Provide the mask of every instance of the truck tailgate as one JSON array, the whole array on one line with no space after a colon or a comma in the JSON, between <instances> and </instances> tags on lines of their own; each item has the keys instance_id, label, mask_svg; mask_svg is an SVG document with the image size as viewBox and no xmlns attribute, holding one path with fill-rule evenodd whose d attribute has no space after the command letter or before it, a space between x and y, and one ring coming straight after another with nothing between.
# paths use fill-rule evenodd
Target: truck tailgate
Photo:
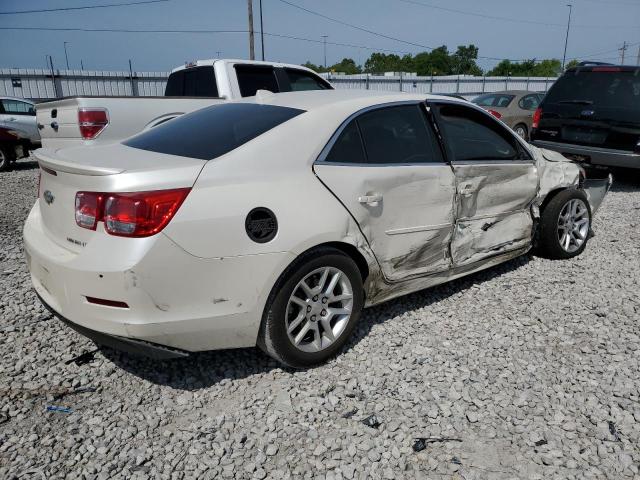
<instances>
[{"instance_id":1,"label":"truck tailgate","mask_svg":"<svg viewBox=\"0 0 640 480\"><path fill-rule=\"evenodd\" d=\"M43 147L55 150L72 146L106 144L119 142L142 131L181 115L216 103L225 102L220 98L156 97L71 97L39 104L36 106L37 120L40 130ZM79 109L103 109L107 111L108 124L97 136L90 140L82 138L79 126L78 115Z\"/></svg>"}]
</instances>

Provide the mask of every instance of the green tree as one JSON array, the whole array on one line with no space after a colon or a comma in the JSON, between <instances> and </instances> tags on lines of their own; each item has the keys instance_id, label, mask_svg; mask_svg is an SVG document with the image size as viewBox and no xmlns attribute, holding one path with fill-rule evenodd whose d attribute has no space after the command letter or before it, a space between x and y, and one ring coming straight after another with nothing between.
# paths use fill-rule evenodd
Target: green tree
<instances>
[{"instance_id":1,"label":"green tree","mask_svg":"<svg viewBox=\"0 0 640 480\"><path fill-rule=\"evenodd\" d=\"M350 58L343 58L341 62L335 64L328 68L329 71L336 72L342 72L346 74L358 74L363 72L360 66L358 66L354 60Z\"/></svg>"},{"instance_id":2,"label":"green tree","mask_svg":"<svg viewBox=\"0 0 640 480\"><path fill-rule=\"evenodd\" d=\"M370 73L381 73L402 70L402 61L401 57L395 54L386 54L375 52L377 53L372 53L365 63L364 68L365 72Z\"/></svg>"},{"instance_id":3,"label":"green tree","mask_svg":"<svg viewBox=\"0 0 640 480\"><path fill-rule=\"evenodd\" d=\"M580 60L574 59L572 60L566 64L566 69L572 68L578 66L580 62Z\"/></svg>"},{"instance_id":4,"label":"green tree","mask_svg":"<svg viewBox=\"0 0 640 480\"><path fill-rule=\"evenodd\" d=\"M467 46L458 46L456 53L452 57L452 71L448 72L451 74L474 75L478 76L482 75L482 70L476 63L478 56L479 49L475 45L471 44Z\"/></svg>"},{"instance_id":5,"label":"green tree","mask_svg":"<svg viewBox=\"0 0 640 480\"><path fill-rule=\"evenodd\" d=\"M516 63L508 60L503 60L486 75L492 76L520 76L543 77L549 77L556 76L560 73L561 67L560 61L556 59L547 59L539 61L535 59L531 59L525 61Z\"/></svg>"},{"instance_id":6,"label":"green tree","mask_svg":"<svg viewBox=\"0 0 640 480\"><path fill-rule=\"evenodd\" d=\"M328 71L323 66L314 64L309 61L308 61L301 65L318 73L322 73Z\"/></svg>"}]
</instances>

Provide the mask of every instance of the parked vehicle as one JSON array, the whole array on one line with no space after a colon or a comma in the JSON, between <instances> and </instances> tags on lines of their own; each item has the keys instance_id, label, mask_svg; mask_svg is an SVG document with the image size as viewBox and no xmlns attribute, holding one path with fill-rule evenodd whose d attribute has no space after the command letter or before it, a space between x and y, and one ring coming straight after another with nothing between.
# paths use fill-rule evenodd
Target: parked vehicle
<instances>
[{"instance_id":1,"label":"parked vehicle","mask_svg":"<svg viewBox=\"0 0 640 480\"><path fill-rule=\"evenodd\" d=\"M174 69L168 79L164 97L102 97L76 96L42 103L37 106L38 127L41 131L43 147L57 149L71 146L115 143L146 129L156 126L183 114L214 104L255 95L258 90L267 90L275 93L289 91L333 89L329 83L311 70L300 66L269 62L215 59L198 61Z\"/></svg>"},{"instance_id":2,"label":"parked vehicle","mask_svg":"<svg viewBox=\"0 0 640 480\"><path fill-rule=\"evenodd\" d=\"M532 139L536 145L553 150L586 164L635 168L640 168L640 67L605 65L586 65L569 69L552 87L535 115Z\"/></svg>"},{"instance_id":3,"label":"parked vehicle","mask_svg":"<svg viewBox=\"0 0 640 480\"><path fill-rule=\"evenodd\" d=\"M353 330L363 308L481 270L524 254L535 245L539 254L560 260L582 254L588 242L592 218L610 186L611 179L587 180L579 166L559 154L530 146L488 113L470 103L444 97L370 92L335 91L261 95L254 101L232 102L202 109L128 139L121 144L35 153L42 169L38 198L24 226L24 240L32 282L43 303L72 328L102 344L158 357L183 356L195 351L257 345L284 364L299 367L320 363L339 351Z\"/></svg>"},{"instance_id":4,"label":"parked vehicle","mask_svg":"<svg viewBox=\"0 0 640 480\"><path fill-rule=\"evenodd\" d=\"M512 90L485 94L473 99L472 103L479 105L513 129L523 140L528 140L532 127L534 113L544 97L544 94L528 91L516 91Z\"/></svg>"},{"instance_id":5,"label":"parked vehicle","mask_svg":"<svg viewBox=\"0 0 640 480\"><path fill-rule=\"evenodd\" d=\"M35 106L32 102L22 99L10 97L0 97L0 171L7 170L10 166L12 162L20 158L27 156L29 151L40 147L40 136L36 125L35 110Z\"/></svg>"}]
</instances>

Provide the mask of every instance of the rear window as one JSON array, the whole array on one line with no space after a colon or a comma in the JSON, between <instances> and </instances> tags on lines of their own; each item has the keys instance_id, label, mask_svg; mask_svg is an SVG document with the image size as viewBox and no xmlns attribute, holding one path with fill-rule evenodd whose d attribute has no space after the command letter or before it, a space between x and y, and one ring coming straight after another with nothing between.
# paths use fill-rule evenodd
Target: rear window
<instances>
[{"instance_id":1,"label":"rear window","mask_svg":"<svg viewBox=\"0 0 640 480\"><path fill-rule=\"evenodd\" d=\"M258 90L267 90L274 93L280 92L273 67L246 65L236 65L235 68L240 91L242 97L254 96Z\"/></svg>"},{"instance_id":2,"label":"rear window","mask_svg":"<svg viewBox=\"0 0 640 480\"><path fill-rule=\"evenodd\" d=\"M213 66L203 66L178 71L173 73L169 76L165 90L165 96L208 97L218 97L218 92L214 70Z\"/></svg>"},{"instance_id":3,"label":"rear window","mask_svg":"<svg viewBox=\"0 0 640 480\"><path fill-rule=\"evenodd\" d=\"M545 103L559 103L591 105L596 105L605 107L636 108L640 107L640 69L633 71L578 71L565 74L555 83L545 98Z\"/></svg>"},{"instance_id":4,"label":"rear window","mask_svg":"<svg viewBox=\"0 0 640 480\"><path fill-rule=\"evenodd\" d=\"M492 107L505 108L509 106L512 101L515 97L514 95L500 94L486 94L481 96L474 99L472 103L484 107Z\"/></svg>"},{"instance_id":5,"label":"rear window","mask_svg":"<svg viewBox=\"0 0 640 480\"><path fill-rule=\"evenodd\" d=\"M293 69L285 69L285 73L286 73L290 83L291 91L297 91L320 90L330 89L329 85L325 83L322 79L309 72Z\"/></svg>"},{"instance_id":6,"label":"rear window","mask_svg":"<svg viewBox=\"0 0 640 480\"><path fill-rule=\"evenodd\" d=\"M175 155L206 160L214 159L233 150L279 125L303 113L303 110L277 106L242 103L227 103L202 109L167 122L127 140L122 144L135 148L165 154Z\"/></svg>"}]
</instances>

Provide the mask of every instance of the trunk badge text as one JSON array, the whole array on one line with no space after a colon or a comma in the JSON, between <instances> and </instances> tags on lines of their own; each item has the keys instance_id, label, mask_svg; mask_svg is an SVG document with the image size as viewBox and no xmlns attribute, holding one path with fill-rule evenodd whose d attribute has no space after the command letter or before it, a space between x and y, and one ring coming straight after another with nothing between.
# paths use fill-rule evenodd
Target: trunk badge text
<instances>
[{"instance_id":1,"label":"trunk badge text","mask_svg":"<svg viewBox=\"0 0 640 480\"><path fill-rule=\"evenodd\" d=\"M54 202L55 198L51 191L47 190L46 190L43 195L43 197L45 201L48 205L50 205Z\"/></svg>"}]
</instances>

